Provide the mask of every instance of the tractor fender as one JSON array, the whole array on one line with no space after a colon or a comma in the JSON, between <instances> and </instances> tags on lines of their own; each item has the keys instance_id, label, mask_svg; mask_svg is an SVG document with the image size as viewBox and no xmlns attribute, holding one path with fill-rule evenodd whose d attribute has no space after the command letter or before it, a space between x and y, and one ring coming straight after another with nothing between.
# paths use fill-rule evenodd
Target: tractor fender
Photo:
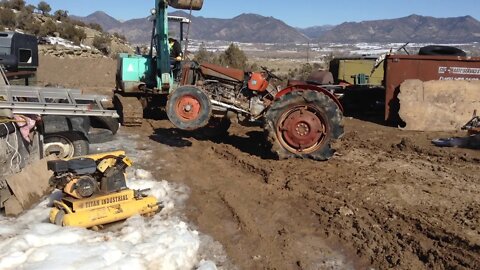
<instances>
[{"instance_id":1,"label":"tractor fender","mask_svg":"<svg viewBox=\"0 0 480 270\"><path fill-rule=\"evenodd\" d=\"M301 91L310 90L320 92L331 98L337 105L342 112L343 114L344 110L342 105L336 96L326 89L324 88L308 84L299 84L297 85L293 85L286 88L277 93L277 94L274 99L278 99L288 93L295 91Z\"/></svg>"}]
</instances>

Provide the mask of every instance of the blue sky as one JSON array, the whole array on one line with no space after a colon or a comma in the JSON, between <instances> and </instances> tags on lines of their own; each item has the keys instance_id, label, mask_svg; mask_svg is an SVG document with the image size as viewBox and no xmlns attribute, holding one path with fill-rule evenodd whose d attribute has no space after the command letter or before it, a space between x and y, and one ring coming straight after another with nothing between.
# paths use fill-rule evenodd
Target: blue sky
<instances>
[{"instance_id":1,"label":"blue sky","mask_svg":"<svg viewBox=\"0 0 480 270\"><path fill-rule=\"evenodd\" d=\"M480 20L480 0L474 0L344 0L327 1L319 0L223 0L205 0L203 10L194 12L194 15L215 18L232 18L243 13L254 13L266 16L271 16L284 21L288 24L297 27L305 27L318 25L337 24L347 21L356 21L397 18L414 14L438 17L453 17L469 15ZM103 11L118 19L124 20L143 17L147 16L154 4L154 0L45 0L51 5L53 10L64 9L75 15L84 16L98 10ZM40 0L27 0L27 3L36 5Z\"/></svg>"}]
</instances>

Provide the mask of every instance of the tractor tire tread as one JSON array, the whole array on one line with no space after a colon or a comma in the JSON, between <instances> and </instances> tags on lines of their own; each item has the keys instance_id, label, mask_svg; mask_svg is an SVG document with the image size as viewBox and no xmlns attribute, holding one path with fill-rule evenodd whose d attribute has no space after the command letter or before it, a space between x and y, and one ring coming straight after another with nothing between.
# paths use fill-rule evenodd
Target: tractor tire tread
<instances>
[{"instance_id":1,"label":"tractor tire tread","mask_svg":"<svg viewBox=\"0 0 480 270\"><path fill-rule=\"evenodd\" d=\"M178 88L169 96L166 107L167 116L171 123L176 127L182 130L196 130L205 127L209 123L211 116L212 111L212 107L209 98L203 91L196 87L192 86L183 86ZM201 107L202 111L196 120L192 121L183 121L177 116L175 108L176 103L179 98L187 94L194 96L201 103Z\"/></svg>"},{"instance_id":2,"label":"tractor tire tread","mask_svg":"<svg viewBox=\"0 0 480 270\"><path fill-rule=\"evenodd\" d=\"M264 129L266 133L267 140L271 147L272 152L280 159L297 158L307 158L322 161L330 159L333 156L334 152L331 148L331 143L336 140L342 137L344 133L343 119L343 115L339 107L331 98L320 92L312 90L308 90L304 91L295 91L288 93L276 100L268 111L265 116L265 124ZM286 109L295 104L299 104L301 103L315 103L324 110L330 129L330 133L327 138L329 141L325 143L323 147L312 153L304 154L292 153L286 149L279 143L276 132L276 123L279 118Z\"/></svg>"}]
</instances>

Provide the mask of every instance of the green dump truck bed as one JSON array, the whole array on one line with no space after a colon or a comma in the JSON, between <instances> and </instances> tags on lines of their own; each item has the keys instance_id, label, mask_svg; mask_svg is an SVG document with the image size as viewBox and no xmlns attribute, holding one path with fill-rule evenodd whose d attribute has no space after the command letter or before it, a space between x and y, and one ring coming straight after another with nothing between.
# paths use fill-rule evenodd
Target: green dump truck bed
<instances>
[{"instance_id":1,"label":"green dump truck bed","mask_svg":"<svg viewBox=\"0 0 480 270\"><path fill-rule=\"evenodd\" d=\"M384 76L384 71L382 67L376 69L372 75L371 72L375 64L377 57L346 57L342 58L337 58L333 59L330 63L330 71L333 75L336 84L344 82L354 85L371 85L378 86L382 85L382 83Z\"/></svg>"}]
</instances>

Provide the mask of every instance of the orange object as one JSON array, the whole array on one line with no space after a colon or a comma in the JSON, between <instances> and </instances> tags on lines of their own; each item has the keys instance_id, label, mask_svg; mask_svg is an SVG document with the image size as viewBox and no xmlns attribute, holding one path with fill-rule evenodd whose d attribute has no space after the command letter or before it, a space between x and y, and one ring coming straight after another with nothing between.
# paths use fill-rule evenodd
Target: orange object
<instances>
[{"instance_id":1,"label":"orange object","mask_svg":"<svg viewBox=\"0 0 480 270\"><path fill-rule=\"evenodd\" d=\"M265 78L263 74L259 72L253 72L248 82L248 88L253 91L263 92L264 91L267 89L269 83L268 82Z\"/></svg>"}]
</instances>

